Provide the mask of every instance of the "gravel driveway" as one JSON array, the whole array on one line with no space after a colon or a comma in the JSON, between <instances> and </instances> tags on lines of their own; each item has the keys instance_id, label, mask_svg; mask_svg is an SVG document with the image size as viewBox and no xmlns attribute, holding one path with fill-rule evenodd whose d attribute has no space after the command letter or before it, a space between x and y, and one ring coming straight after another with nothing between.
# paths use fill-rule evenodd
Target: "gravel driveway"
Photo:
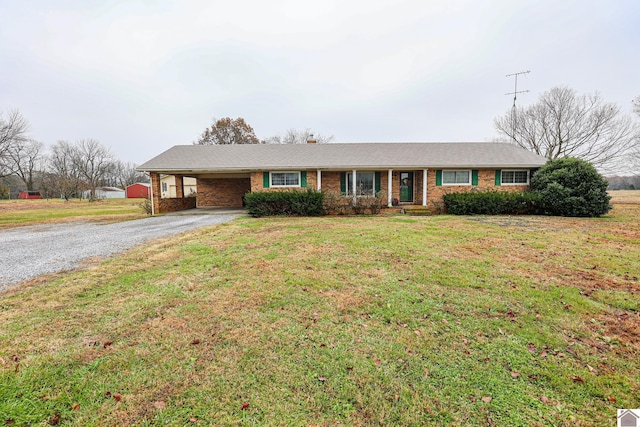
<instances>
[{"instance_id":1,"label":"gravel driveway","mask_svg":"<svg viewBox=\"0 0 640 427\"><path fill-rule=\"evenodd\" d=\"M227 222L237 218L241 214L229 214L162 216L109 224L89 223L73 223L19 227L0 231L0 292L9 286L44 274L76 269L85 260L92 257L106 257L153 239L168 236L200 227Z\"/></svg>"}]
</instances>

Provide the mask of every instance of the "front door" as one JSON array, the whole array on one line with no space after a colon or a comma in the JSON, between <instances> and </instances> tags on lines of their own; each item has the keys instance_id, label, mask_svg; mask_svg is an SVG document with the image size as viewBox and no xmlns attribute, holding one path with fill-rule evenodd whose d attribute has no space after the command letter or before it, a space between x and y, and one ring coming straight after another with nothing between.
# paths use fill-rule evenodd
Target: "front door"
<instances>
[{"instance_id":1,"label":"front door","mask_svg":"<svg viewBox=\"0 0 640 427\"><path fill-rule=\"evenodd\" d=\"M400 202L413 202L413 172L400 172Z\"/></svg>"}]
</instances>

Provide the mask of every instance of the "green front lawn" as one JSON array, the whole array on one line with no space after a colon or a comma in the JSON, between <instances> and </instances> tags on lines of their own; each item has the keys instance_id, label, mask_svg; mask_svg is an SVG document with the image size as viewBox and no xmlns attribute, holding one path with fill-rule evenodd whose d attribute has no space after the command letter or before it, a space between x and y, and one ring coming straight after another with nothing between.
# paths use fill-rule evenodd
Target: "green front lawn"
<instances>
[{"instance_id":1,"label":"green front lawn","mask_svg":"<svg viewBox=\"0 0 640 427\"><path fill-rule=\"evenodd\" d=\"M208 425L483 425L571 425L592 426L615 425L616 409L640 407L639 281L640 261L640 206L617 207L609 216L597 219L526 217L351 217L243 219L160 241L108 261L89 270L36 281L0 295L0 424L25 425Z\"/></svg>"}]
</instances>

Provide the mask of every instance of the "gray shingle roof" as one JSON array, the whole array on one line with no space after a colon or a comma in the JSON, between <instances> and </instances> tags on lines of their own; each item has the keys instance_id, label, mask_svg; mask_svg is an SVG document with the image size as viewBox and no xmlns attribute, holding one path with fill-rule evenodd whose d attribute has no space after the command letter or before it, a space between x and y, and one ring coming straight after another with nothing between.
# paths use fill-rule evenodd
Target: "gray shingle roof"
<instances>
[{"instance_id":1,"label":"gray shingle roof","mask_svg":"<svg viewBox=\"0 0 640 427\"><path fill-rule=\"evenodd\" d=\"M504 143L332 143L328 144L268 145L179 145L171 148L138 167L139 171L166 173L234 172L238 171L320 169L328 170L434 168L526 168L539 167L545 163L546 159L512 144Z\"/></svg>"}]
</instances>

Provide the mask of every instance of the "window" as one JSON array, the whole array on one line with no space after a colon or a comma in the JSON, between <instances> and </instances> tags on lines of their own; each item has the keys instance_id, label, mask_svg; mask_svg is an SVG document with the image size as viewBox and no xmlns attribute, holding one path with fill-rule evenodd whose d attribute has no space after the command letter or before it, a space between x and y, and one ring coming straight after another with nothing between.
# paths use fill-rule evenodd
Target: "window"
<instances>
[{"instance_id":1,"label":"window","mask_svg":"<svg viewBox=\"0 0 640 427\"><path fill-rule=\"evenodd\" d=\"M375 196L374 177L374 172L356 172L356 196ZM353 195L353 173L347 173L347 195Z\"/></svg>"},{"instance_id":2,"label":"window","mask_svg":"<svg viewBox=\"0 0 640 427\"><path fill-rule=\"evenodd\" d=\"M160 191L164 192L167 192L167 184L166 182L162 182L161 185L162 186L162 190Z\"/></svg>"},{"instance_id":3,"label":"window","mask_svg":"<svg viewBox=\"0 0 640 427\"><path fill-rule=\"evenodd\" d=\"M442 170L442 185L471 185L471 170Z\"/></svg>"},{"instance_id":4,"label":"window","mask_svg":"<svg viewBox=\"0 0 640 427\"><path fill-rule=\"evenodd\" d=\"M300 187L300 172L270 172L270 177L271 187Z\"/></svg>"},{"instance_id":5,"label":"window","mask_svg":"<svg viewBox=\"0 0 640 427\"><path fill-rule=\"evenodd\" d=\"M503 170L501 177L501 183L504 185L525 185L529 183L529 170Z\"/></svg>"}]
</instances>

